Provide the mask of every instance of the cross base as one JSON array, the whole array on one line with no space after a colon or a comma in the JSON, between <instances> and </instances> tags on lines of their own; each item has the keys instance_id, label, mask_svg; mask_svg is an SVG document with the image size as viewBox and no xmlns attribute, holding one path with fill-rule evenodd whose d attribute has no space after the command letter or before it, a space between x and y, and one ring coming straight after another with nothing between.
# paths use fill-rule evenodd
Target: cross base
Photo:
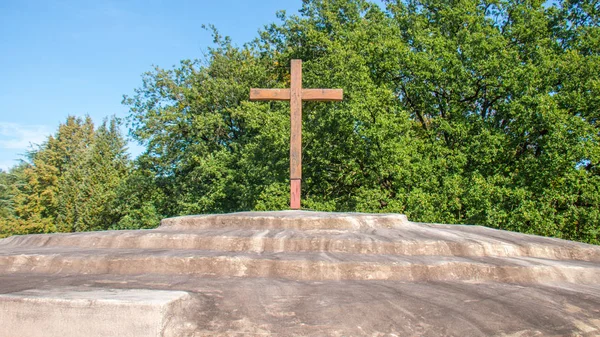
<instances>
[{"instance_id":1,"label":"cross base","mask_svg":"<svg viewBox=\"0 0 600 337\"><path fill-rule=\"evenodd\" d=\"M294 210L299 210L301 207L300 203L301 189L301 178L292 178L290 181L290 208Z\"/></svg>"}]
</instances>

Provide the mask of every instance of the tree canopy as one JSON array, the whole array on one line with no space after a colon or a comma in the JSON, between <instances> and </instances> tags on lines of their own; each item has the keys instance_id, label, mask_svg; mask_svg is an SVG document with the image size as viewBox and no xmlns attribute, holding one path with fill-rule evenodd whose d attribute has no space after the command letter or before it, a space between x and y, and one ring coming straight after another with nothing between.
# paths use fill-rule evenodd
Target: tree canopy
<instances>
[{"instance_id":1,"label":"tree canopy","mask_svg":"<svg viewBox=\"0 0 600 337\"><path fill-rule=\"evenodd\" d=\"M157 207L165 215L257 209L286 209L288 200L287 166L289 127L287 103L247 101L249 87L289 87L289 59L304 59L304 87L339 87L345 90L345 101L337 104L304 103L304 208L322 210L406 213L413 220L452 223L468 223L591 242L598 242L600 198L598 111L600 107L598 3L586 1L566 1L550 4L539 1L428 0L387 2L386 8L361 0L305 0L298 16L280 13L281 23L266 26L257 39L239 48L215 32L215 44L204 61L183 61L179 67L167 70L158 68L144 75L143 86L124 102L130 105L133 136L148 147L141 160L154 175L156 184L166 197Z\"/></svg>"},{"instance_id":2,"label":"tree canopy","mask_svg":"<svg viewBox=\"0 0 600 337\"><path fill-rule=\"evenodd\" d=\"M289 132L289 105L284 102L249 102L249 87L289 88L289 60L302 58L305 88L344 88L344 102L329 104L305 101L303 112L303 208L315 210L406 213L412 221L474 224L600 244L600 49L599 6L596 0L568 0L552 2L525 0L411 0L385 1L385 7L362 0L305 0L297 16L279 12L280 22L265 26L254 41L239 47L213 29L215 44L201 60L184 60L174 69L157 68L143 75L142 86L123 102L130 107L130 134L147 148L130 169L117 151L78 151L81 141L68 148L61 145L49 153L39 150L20 176L26 182L12 208L19 219L40 215L38 231L55 225L57 230L103 229L102 224L112 223L116 229L148 225L160 217L198 213L286 209L289 202L288 170ZM69 169L64 156L97 164L99 154L111 152L116 164L100 170L108 175L94 176L96 167ZM88 199L97 187L101 192L86 211L76 208L77 200ZM82 120L80 132L68 134L83 139L96 139ZM98 207L110 200L117 200L111 212ZM122 150L123 144L102 146ZM0 201L9 192L0 188ZM78 184L90 185L89 190L81 189ZM2 173L0 183L9 177ZM29 177L35 171L39 178Z\"/></svg>"},{"instance_id":3,"label":"tree canopy","mask_svg":"<svg viewBox=\"0 0 600 337\"><path fill-rule=\"evenodd\" d=\"M81 118L70 116L65 123L59 126L57 133L29 153L26 161L8 172L0 172L0 235L58 232L69 232L121 228L125 222L128 228L140 228L156 225L158 215L151 220L135 215L140 209L133 207L125 209L119 206L127 204L133 206L129 200L134 200L135 193L131 193L132 165L126 153L125 140L121 134L116 119L107 120L96 129L89 117ZM135 225L130 222L131 216L136 219Z\"/></svg>"}]
</instances>

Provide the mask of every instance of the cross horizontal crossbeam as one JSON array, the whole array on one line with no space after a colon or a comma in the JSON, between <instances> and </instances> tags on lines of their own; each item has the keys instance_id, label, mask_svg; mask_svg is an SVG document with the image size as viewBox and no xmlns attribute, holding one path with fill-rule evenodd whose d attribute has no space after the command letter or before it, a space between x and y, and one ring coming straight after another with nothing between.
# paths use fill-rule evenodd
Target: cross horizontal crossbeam
<instances>
[{"instance_id":1,"label":"cross horizontal crossbeam","mask_svg":"<svg viewBox=\"0 0 600 337\"><path fill-rule=\"evenodd\" d=\"M301 89L301 99L304 101L343 101L343 89ZM290 89L251 89L250 94L250 99L258 101L272 100L289 101L291 96Z\"/></svg>"}]
</instances>

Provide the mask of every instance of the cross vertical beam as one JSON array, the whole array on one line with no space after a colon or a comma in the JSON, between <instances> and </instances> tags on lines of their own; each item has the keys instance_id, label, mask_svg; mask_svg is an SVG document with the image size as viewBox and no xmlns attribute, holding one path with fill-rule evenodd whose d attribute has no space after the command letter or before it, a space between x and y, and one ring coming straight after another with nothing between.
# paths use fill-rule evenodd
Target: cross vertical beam
<instances>
[{"instance_id":1,"label":"cross vertical beam","mask_svg":"<svg viewBox=\"0 0 600 337\"><path fill-rule=\"evenodd\" d=\"M302 155L301 151L302 147L302 100L317 101L341 101L343 98L343 89L302 89L302 61L295 59L291 61L291 74L290 89L250 89L250 100L256 100L260 101L269 100L290 100L290 120L291 124L290 143L290 209L300 209L302 169Z\"/></svg>"},{"instance_id":2,"label":"cross vertical beam","mask_svg":"<svg viewBox=\"0 0 600 337\"><path fill-rule=\"evenodd\" d=\"M291 122L290 145L290 184L291 189L290 194L290 209L300 209L300 200L302 172L302 155L301 151L302 137L302 60L291 60L291 72L290 95Z\"/></svg>"}]
</instances>

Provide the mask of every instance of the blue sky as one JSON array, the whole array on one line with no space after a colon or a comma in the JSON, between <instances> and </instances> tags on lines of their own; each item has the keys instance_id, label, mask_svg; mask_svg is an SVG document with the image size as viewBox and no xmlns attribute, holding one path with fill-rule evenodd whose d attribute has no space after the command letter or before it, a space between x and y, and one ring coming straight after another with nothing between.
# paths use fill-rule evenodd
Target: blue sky
<instances>
[{"instance_id":1,"label":"blue sky","mask_svg":"<svg viewBox=\"0 0 600 337\"><path fill-rule=\"evenodd\" d=\"M132 1L125 0L95 1L74 0L70 1L1 0L0 8L0 168L5 170L16 163L32 144L40 144L49 135L55 132L58 126L69 115L83 116L88 113L98 125L108 115L127 116L127 107L121 105L122 96L133 92L141 83L141 74L152 69L152 65L169 68L183 59L199 58L212 42L211 34L201 28L201 24L214 24L222 35L231 36L235 44L241 45L257 36L257 31L265 25L276 21L275 12L282 9L291 14L301 8L301 0L230 0L164 1L154 0ZM134 144L129 145L134 155L141 150Z\"/></svg>"}]
</instances>

